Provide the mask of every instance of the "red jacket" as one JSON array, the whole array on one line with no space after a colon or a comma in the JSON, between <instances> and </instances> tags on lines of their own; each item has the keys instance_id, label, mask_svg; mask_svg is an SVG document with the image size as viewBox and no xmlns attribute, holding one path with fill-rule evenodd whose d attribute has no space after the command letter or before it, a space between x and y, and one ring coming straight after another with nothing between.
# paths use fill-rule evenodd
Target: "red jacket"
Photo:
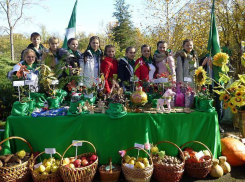
<instances>
[{"instance_id":1,"label":"red jacket","mask_svg":"<svg viewBox=\"0 0 245 182\"><path fill-rule=\"evenodd\" d=\"M135 63L135 68L136 66L140 61L142 64L143 65L141 65L136 69L135 74L139 79L140 80L149 80L149 68L148 66L143 59L144 58L138 58Z\"/></svg>"},{"instance_id":2,"label":"red jacket","mask_svg":"<svg viewBox=\"0 0 245 182\"><path fill-rule=\"evenodd\" d=\"M102 59L101 68L101 73L104 73L105 81L105 88L104 88L106 92L106 93L110 93L110 90L112 86L111 80L113 79L113 74L117 74L118 68L118 64L117 60L109 57L104 57L103 61Z\"/></svg>"}]
</instances>

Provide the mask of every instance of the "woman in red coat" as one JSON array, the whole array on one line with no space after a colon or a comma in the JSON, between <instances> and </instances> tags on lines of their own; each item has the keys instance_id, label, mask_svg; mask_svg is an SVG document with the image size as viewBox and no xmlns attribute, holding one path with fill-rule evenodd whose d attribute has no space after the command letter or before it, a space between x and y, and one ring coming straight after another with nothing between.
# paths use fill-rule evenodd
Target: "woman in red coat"
<instances>
[{"instance_id":1,"label":"woman in red coat","mask_svg":"<svg viewBox=\"0 0 245 182\"><path fill-rule=\"evenodd\" d=\"M136 69L135 74L141 81L144 80L144 81L153 80L154 76L154 74L156 70L155 66L153 64L153 60L151 54L151 47L148 45L143 45L142 44L141 49L142 56L136 60L135 67Z\"/></svg>"},{"instance_id":2,"label":"woman in red coat","mask_svg":"<svg viewBox=\"0 0 245 182\"><path fill-rule=\"evenodd\" d=\"M116 59L114 58L115 56L115 47L112 45L106 45L104 53L105 56L103 60L102 59L101 68L101 73L103 73L105 78L105 85L104 89L106 94L110 93L112 85L112 81L114 73L115 74L117 74L118 68L118 63Z\"/></svg>"}]
</instances>

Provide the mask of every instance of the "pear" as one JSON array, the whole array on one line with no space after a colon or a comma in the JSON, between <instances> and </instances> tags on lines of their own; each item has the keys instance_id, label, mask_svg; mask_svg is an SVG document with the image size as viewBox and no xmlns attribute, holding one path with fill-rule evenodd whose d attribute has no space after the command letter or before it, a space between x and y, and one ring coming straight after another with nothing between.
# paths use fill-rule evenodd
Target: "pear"
<instances>
[{"instance_id":1,"label":"pear","mask_svg":"<svg viewBox=\"0 0 245 182\"><path fill-rule=\"evenodd\" d=\"M51 162L47 161L45 166L48 167L49 166L50 167L51 166Z\"/></svg>"},{"instance_id":2,"label":"pear","mask_svg":"<svg viewBox=\"0 0 245 182\"><path fill-rule=\"evenodd\" d=\"M131 159L130 160L128 163L129 164L133 164L134 166L135 162L135 161Z\"/></svg>"},{"instance_id":3,"label":"pear","mask_svg":"<svg viewBox=\"0 0 245 182\"><path fill-rule=\"evenodd\" d=\"M59 166L60 164L60 160L57 159L55 162L55 165Z\"/></svg>"},{"instance_id":4,"label":"pear","mask_svg":"<svg viewBox=\"0 0 245 182\"><path fill-rule=\"evenodd\" d=\"M63 165L68 165L70 162L69 158L64 158L63 163Z\"/></svg>"},{"instance_id":5,"label":"pear","mask_svg":"<svg viewBox=\"0 0 245 182\"><path fill-rule=\"evenodd\" d=\"M154 146L152 147L151 148L151 152L154 154L159 152L159 151L158 147Z\"/></svg>"},{"instance_id":6,"label":"pear","mask_svg":"<svg viewBox=\"0 0 245 182\"><path fill-rule=\"evenodd\" d=\"M143 158L142 157L138 157L137 161L142 162L143 160Z\"/></svg>"},{"instance_id":7,"label":"pear","mask_svg":"<svg viewBox=\"0 0 245 182\"><path fill-rule=\"evenodd\" d=\"M131 159L136 161L136 158L135 157L131 157Z\"/></svg>"},{"instance_id":8,"label":"pear","mask_svg":"<svg viewBox=\"0 0 245 182\"><path fill-rule=\"evenodd\" d=\"M39 174L39 168L37 168L33 170L33 173L38 174Z\"/></svg>"},{"instance_id":9,"label":"pear","mask_svg":"<svg viewBox=\"0 0 245 182\"><path fill-rule=\"evenodd\" d=\"M58 166L55 166L51 167L51 172L53 173L58 171Z\"/></svg>"},{"instance_id":10,"label":"pear","mask_svg":"<svg viewBox=\"0 0 245 182\"><path fill-rule=\"evenodd\" d=\"M149 160L147 158L143 158L143 162L148 162L149 164Z\"/></svg>"},{"instance_id":11,"label":"pear","mask_svg":"<svg viewBox=\"0 0 245 182\"><path fill-rule=\"evenodd\" d=\"M47 166L45 170L48 174L49 173L51 172L51 166Z\"/></svg>"},{"instance_id":12,"label":"pear","mask_svg":"<svg viewBox=\"0 0 245 182\"><path fill-rule=\"evenodd\" d=\"M48 159L44 159L42 163L45 167L46 166L47 160Z\"/></svg>"},{"instance_id":13,"label":"pear","mask_svg":"<svg viewBox=\"0 0 245 182\"><path fill-rule=\"evenodd\" d=\"M42 175L48 175L48 173L47 172L43 172Z\"/></svg>"},{"instance_id":14,"label":"pear","mask_svg":"<svg viewBox=\"0 0 245 182\"><path fill-rule=\"evenodd\" d=\"M124 160L127 164L130 160L130 157L128 155L124 157Z\"/></svg>"},{"instance_id":15,"label":"pear","mask_svg":"<svg viewBox=\"0 0 245 182\"><path fill-rule=\"evenodd\" d=\"M145 167L145 166L142 162L138 162L140 163L138 164L140 169L144 169Z\"/></svg>"},{"instance_id":16,"label":"pear","mask_svg":"<svg viewBox=\"0 0 245 182\"><path fill-rule=\"evenodd\" d=\"M39 172L42 173L45 171L45 166L44 165L40 165L39 168Z\"/></svg>"}]
</instances>

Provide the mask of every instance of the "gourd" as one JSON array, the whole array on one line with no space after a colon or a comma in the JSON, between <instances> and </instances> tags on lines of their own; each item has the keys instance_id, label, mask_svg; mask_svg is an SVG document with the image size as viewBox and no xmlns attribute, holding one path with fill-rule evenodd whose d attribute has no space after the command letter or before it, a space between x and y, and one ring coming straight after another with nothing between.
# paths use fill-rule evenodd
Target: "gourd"
<instances>
[{"instance_id":1,"label":"gourd","mask_svg":"<svg viewBox=\"0 0 245 182\"><path fill-rule=\"evenodd\" d=\"M213 165L210 172L210 175L215 178L219 178L219 177L223 176L223 171L222 167L217 164L219 164L219 160L218 159L214 159L213 161Z\"/></svg>"},{"instance_id":2,"label":"gourd","mask_svg":"<svg viewBox=\"0 0 245 182\"><path fill-rule=\"evenodd\" d=\"M224 172L224 174L229 173L231 170L231 168L228 162L226 162L227 158L224 156L223 156L219 157L220 164L219 162L219 164L222 168Z\"/></svg>"},{"instance_id":3,"label":"gourd","mask_svg":"<svg viewBox=\"0 0 245 182\"><path fill-rule=\"evenodd\" d=\"M241 166L245 164L245 145L243 143L236 139L232 138L224 138L222 139L221 140L221 145L222 155L227 157L227 162L232 166Z\"/></svg>"}]
</instances>

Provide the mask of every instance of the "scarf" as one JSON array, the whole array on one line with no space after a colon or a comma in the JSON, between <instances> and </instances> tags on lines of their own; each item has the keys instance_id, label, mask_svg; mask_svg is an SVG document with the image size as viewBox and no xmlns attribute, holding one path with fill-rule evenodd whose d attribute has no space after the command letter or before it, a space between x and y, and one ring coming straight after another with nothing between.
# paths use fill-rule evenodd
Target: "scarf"
<instances>
[{"instance_id":1,"label":"scarf","mask_svg":"<svg viewBox=\"0 0 245 182\"><path fill-rule=\"evenodd\" d=\"M128 64L130 64L134 70L135 64L135 60L131 60L125 56L124 58L128 61Z\"/></svg>"},{"instance_id":2,"label":"scarf","mask_svg":"<svg viewBox=\"0 0 245 182\"><path fill-rule=\"evenodd\" d=\"M76 55L74 56L78 59L80 56L79 52L77 51L73 52L70 48L68 48L68 52L71 54Z\"/></svg>"},{"instance_id":3,"label":"scarf","mask_svg":"<svg viewBox=\"0 0 245 182\"><path fill-rule=\"evenodd\" d=\"M25 60L23 63L23 65L25 65L28 70L30 70L34 71L37 65L36 63L33 63L32 66L28 65Z\"/></svg>"},{"instance_id":4,"label":"scarf","mask_svg":"<svg viewBox=\"0 0 245 182\"><path fill-rule=\"evenodd\" d=\"M92 54L97 56L97 57L101 54L101 50L99 49L96 51L89 45L87 49L88 50L90 50Z\"/></svg>"},{"instance_id":5,"label":"scarf","mask_svg":"<svg viewBox=\"0 0 245 182\"><path fill-rule=\"evenodd\" d=\"M161 62L166 58L168 57L168 53L165 52L161 53L157 50L156 50L154 54L154 58L156 62Z\"/></svg>"},{"instance_id":6,"label":"scarf","mask_svg":"<svg viewBox=\"0 0 245 182\"><path fill-rule=\"evenodd\" d=\"M150 56L148 60L146 57L142 56L143 60L148 64L152 64L153 62L152 58Z\"/></svg>"}]
</instances>

